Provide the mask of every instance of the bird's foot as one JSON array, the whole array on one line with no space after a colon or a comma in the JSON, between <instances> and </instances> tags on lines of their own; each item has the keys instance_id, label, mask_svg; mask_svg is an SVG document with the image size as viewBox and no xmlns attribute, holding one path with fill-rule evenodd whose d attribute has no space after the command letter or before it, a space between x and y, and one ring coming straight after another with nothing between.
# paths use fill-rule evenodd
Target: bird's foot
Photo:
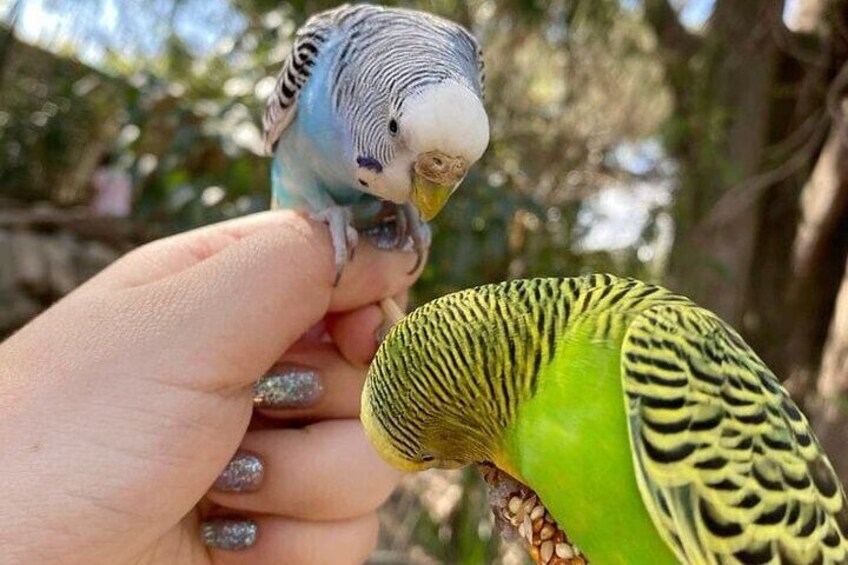
<instances>
[{"instance_id":1,"label":"bird's foot","mask_svg":"<svg viewBox=\"0 0 848 565\"><path fill-rule=\"evenodd\" d=\"M326 222L329 228L334 249L334 261L336 273L334 283L335 287L338 283L346 262L353 259L355 248L358 242L358 234L352 225L352 213L349 207L332 206L311 215L312 220Z\"/></svg>"},{"instance_id":2,"label":"bird's foot","mask_svg":"<svg viewBox=\"0 0 848 565\"><path fill-rule=\"evenodd\" d=\"M508 474L489 464L479 464L478 468L489 487L489 502L499 531L505 540L521 539L536 565L585 565L589 562L576 546L569 541L565 533L557 524L534 491Z\"/></svg>"},{"instance_id":3,"label":"bird's foot","mask_svg":"<svg viewBox=\"0 0 848 565\"><path fill-rule=\"evenodd\" d=\"M382 209L374 220L373 224L362 229L362 235L378 248L389 250L415 251L417 258L416 262L410 273L415 272L420 267L431 244L432 236L429 226L421 220L418 211L410 204L399 205L389 202L385 202Z\"/></svg>"},{"instance_id":4,"label":"bird's foot","mask_svg":"<svg viewBox=\"0 0 848 565\"><path fill-rule=\"evenodd\" d=\"M416 254L416 262L410 272L410 274L416 272L421 266L423 262L427 251L431 245L432 235L429 226L421 219L419 213L411 204L407 203L398 207L397 226L398 224L398 247L402 249L408 249L411 243L411 248Z\"/></svg>"}]
</instances>

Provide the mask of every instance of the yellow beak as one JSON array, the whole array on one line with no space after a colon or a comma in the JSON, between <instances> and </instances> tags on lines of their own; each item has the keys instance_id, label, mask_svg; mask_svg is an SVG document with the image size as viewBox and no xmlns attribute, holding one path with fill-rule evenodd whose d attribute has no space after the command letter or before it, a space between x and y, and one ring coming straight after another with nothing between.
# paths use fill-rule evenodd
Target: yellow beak
<instances>
[{"instance_id":1,"label":"yellow beak","mask_svg":"<svg viewBox=\"0 0 848 565\"><path fill-rule=\"evenodd\" d=\"M453 192L453 186L446 186L430 181L413 172L413 178L411 199L413 203L419 211L423 221L430 221L439 213Z\"/></svg>"},{"instance_id":2,"label":"yellow beak","mask_svg":"<svg viewBox=\"0 0 848 565\"><path fill-rule=\"evenodd\" d=\"M468 169L468 162L463 157L453 157L439 151L430 151L419 155L413 167L411 200L420 212L422 220L429 221L440 212L458 184L463 180Z\"/></svg>"}]
</instances>

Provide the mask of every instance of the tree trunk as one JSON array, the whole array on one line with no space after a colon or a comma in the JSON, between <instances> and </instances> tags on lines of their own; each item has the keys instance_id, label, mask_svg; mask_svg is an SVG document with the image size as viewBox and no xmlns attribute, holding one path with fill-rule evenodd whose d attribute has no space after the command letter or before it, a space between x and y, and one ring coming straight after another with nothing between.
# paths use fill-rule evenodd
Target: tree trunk
<instances>
[{"instance_id":1,"label":"tree trunk","mask_svg":"<svg viewBox=\"0 0 848 565\"><path fill-rule=\"evenodd\" d=\"M848 147L846 143L846 127L840 118L834 125L802 194L801 204L803 212L794 246L788 302L790 330L786 346L790 377L798 381L797 385L810 391L828 332L836 320L830 321L834 314L835 298L842 282L846 254L848 250Z\"/></svg>"},{"instance_id":2,"label":"tree trunk","mask_svg":"<svg viewBox=\"0 0 848 565\"><path fill-rule=\"evenodd\" d=\"M848 429L848 411L845 404L848 399L848 270L845 270L834 314L825 348L820 375L817 385L818 396L815 401L810 403L812 410L813 424L825 449L845 481L848 468L848 450L845 445L846 433Z\"/></svg>"},{"instance_id":3,"label":"tree trunk","mask_svg":"<svg viewBox=\"0 0 848 565\"><path fill-rule=\"evenodd\" d=\"M670 284L716 312L744 332L770 364L780 370L780 348L772 348L783 336L778 335L782 324L772 323L784 297L786 274L798 216L799 179L785 179L785 175L768 175L772 149L803 122L807 115L799 114L798 107L818 107L814 104L799 105L797 95L787 97L784 91L801 92L802 69L778 47L774 26L782 26L783 1L718 1L703 36L692 51L692 39L667 46L675 55L666 55L668 74L677 98L672 127L682 130L668 146L681 164L681 187L677 190L675 243L670 263ZM654 29L669 29L668 22L655 22ZM648 5L668 4L664 0L649 0ZM689 57L681 55L679 45L685 45Z\"/></svg>"},{"instance_id":4,"label":"tree trunk","mask_svg":"<svg viewBox=\"0 0 848 565\"><path fill-rule=\"evenodd\" d=\"M838 116L802 197L803 218L795 245L795 261L796 283L792 294L794 310L799 313L788 348L799 376L812 375L816 369L819 351L824 350L817 383L811 377L802 381L808 392L807 408L820 439L843 478L848 477L848 452L845 441L848 424L848 311L848 272L846 262L848 254L848 130L844 116ZM820 325L824 315L831 319L826 336ZM835 304L827 300L835 294Z\"/></svg>"},{"instance_id":5,"label":"tree trunk","mask_svg":"<svg viewBox=\"0 0 848 565\"><path fill-rule=\"evenodd\" d=\"M831 399L839 395L848 393L848 269L846 269L837 299L836 307L824 353L821 373L818 383L818 393L824 398Z\"/></svg>"},{"instance_id":6,"label":"tree trunk","mask_svg":"<svg viewBox=\"0 0 848 565\"><path fill-rule=\"evenodd\" d=\"M1 90L5 76L6 65L12 51L16 42L15 33L17 22L22 6L22 0L14 0L7 13L8 27L0 26L0 88Z\"/></svg>"},{"instance_id":7,"label":"tree trunk","mask_svg":"<svg viewBox=\"0 0 848 565\"><path fill-rule=\"evenodd\" d=\"M848 448L842 445L848 419L839 410L848 392L848 278L843 277L848 249L848 147L841 102L848 84L848 0L832 0L821 5L817 35L791 33L782 22L783 2L778 0L719 0L702 36L689 35L680 24L668 0L645 0L645 17L659 38L669 79L676 96L674 114L665 146L680 165L680 184L676 200L676 238L670 263L669 284L716 312L737 328L778 375L789 379L795 397L805 404L843 477L848 477ZM814 380L826 339L827 351L819 383ZM833 311L841 283L839 307Z\"/></svg>"}]
</instances>

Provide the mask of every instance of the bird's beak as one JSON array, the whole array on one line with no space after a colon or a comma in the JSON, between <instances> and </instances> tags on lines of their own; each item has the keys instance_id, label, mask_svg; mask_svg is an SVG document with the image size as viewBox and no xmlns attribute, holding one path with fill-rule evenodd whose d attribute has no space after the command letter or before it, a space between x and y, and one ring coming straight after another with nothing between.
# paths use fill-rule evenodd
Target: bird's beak
<instances>
[{"instance_id":1,"label":"bird's beak","mask_svg":"<svg viewBox=\"0 0 848 565\"><path fill-rule=\"evenodd\" d=\"M419 155L413 166L411 200L420 213L423 221L431 221L441 210L455 189L464 178L468 170L468 162L462 157L453 157L439 151L430 151Z\"/></svg>"},{"instance_id":2,"label":"bird's beak","mask_svg":"<svg viewBox=\"0 0 848 565\"><path fill-rule=\"evenodd\" d=\"M430 221L439 213L453 192L453 186L445 185L432 182L419 175L414 175L411 199L413 203L419 211L423 221Z\"/></svg>"}]
</instances>

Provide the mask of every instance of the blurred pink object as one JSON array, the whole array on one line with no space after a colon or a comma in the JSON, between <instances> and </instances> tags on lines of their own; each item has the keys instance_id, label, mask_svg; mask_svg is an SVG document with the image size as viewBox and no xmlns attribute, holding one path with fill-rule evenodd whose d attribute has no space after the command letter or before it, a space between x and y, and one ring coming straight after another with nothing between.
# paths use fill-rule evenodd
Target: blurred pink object
<instances>
[{"instance_id":1,"label":"blurred pink object","mask_svg":"<svg viewBox=\"0 0 848 565\"><path fill-rule=\"evenodd\" d=\"M92 180L94 192L90 205L92 213L99 216L126 217L130 214L132 203L132 186L130 178L126 172L115 166L101 165L94 174Z\"/></svg>"}]
</instances>

